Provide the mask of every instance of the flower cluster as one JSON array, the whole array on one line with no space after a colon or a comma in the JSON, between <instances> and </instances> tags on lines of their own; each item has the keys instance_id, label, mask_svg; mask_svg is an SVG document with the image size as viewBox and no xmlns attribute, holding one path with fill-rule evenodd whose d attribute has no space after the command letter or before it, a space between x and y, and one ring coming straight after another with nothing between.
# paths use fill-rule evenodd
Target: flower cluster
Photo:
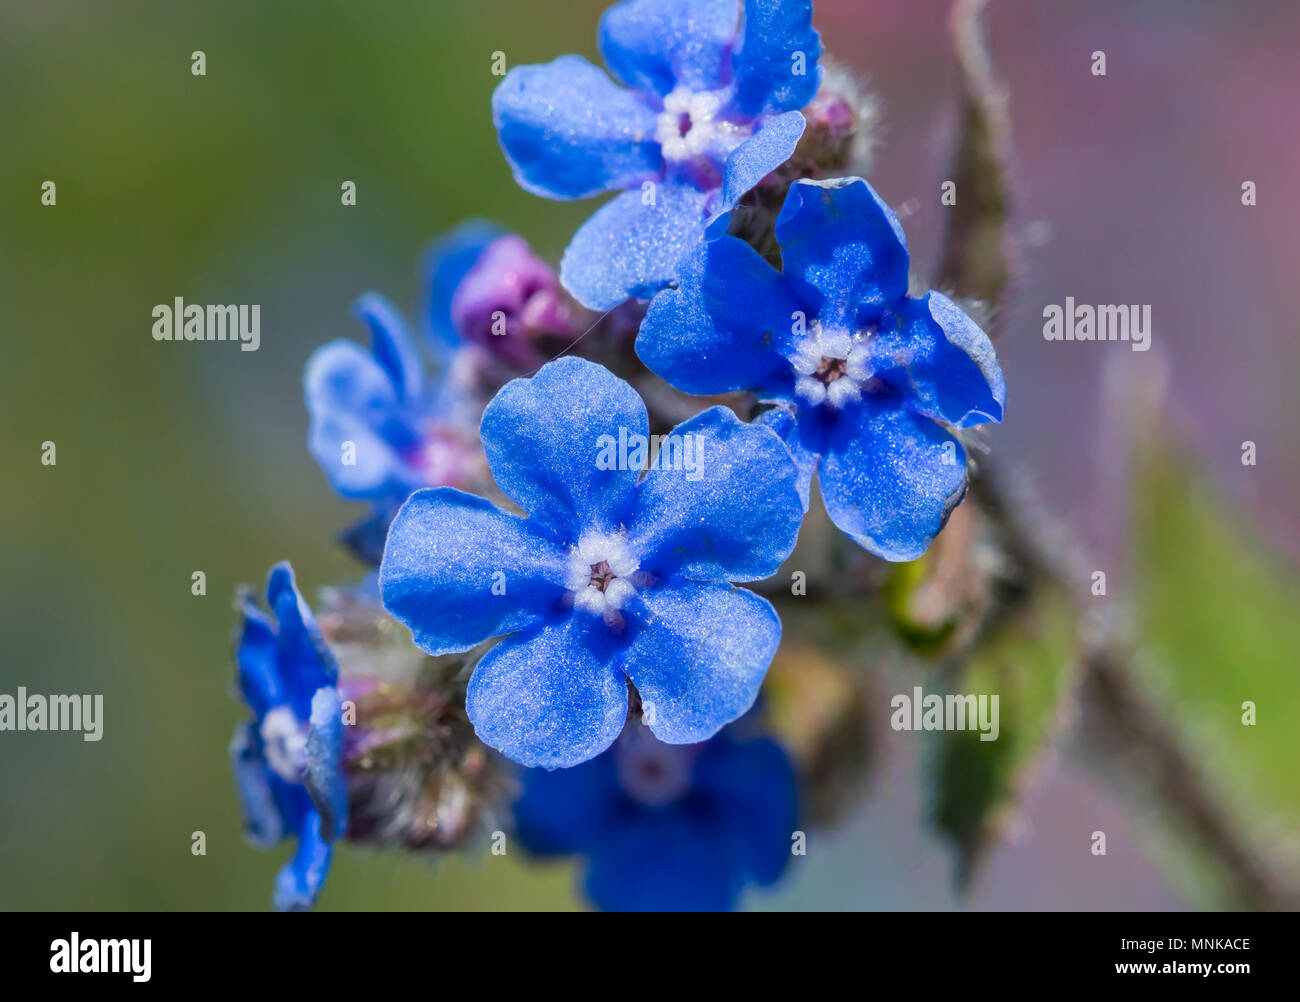
<instances>
[{"instance_id":1,"label":"flower cluster","mask_svg":"<svg viewBox=\"0 0 1300 1002\"><path fill-rule=\"evenodd\" d=\"M746 585L773 577L795 549L816 474L829 518L853 543L890 562L923 554L967 490L966 429L1002 419L1006 388L990 340L959 306L936 290L909 297L909 255L899 219L861 176L833 177L866 142L857 131L870 109L843 76L823 89L822 47L807 0L623 0L603 15L598 42L612 77L576 55L510 70L491 99L500 145L521 187L561 200L619 191L573 235L557 273L518 236L474 222L443 238L426 260L419 339L387 300L366 294L355 309L372 334L370 350L344 339L318 349L305 370L310 449L337 492L372 509L345 541L379 572L364 587L326 593L336 648L348 651L342 677L285 564L274 569L267 596L279 625L246 600L239 656L241 688L255 718L238 735L234 753L252 838L263 844L293 833L300 848L276 884L279 907L313 902L338 837L412 849L453 848L506 803L498 755L524 769L515 816L522 842L538 855L586 855L588 896L601 908L733 907L745 883L771 883L785 868L797 819L794 768L778 744L747 729L783 632L776 607ZM696 398L731 393L735 410Z\"/></svg>"}]
</instances>

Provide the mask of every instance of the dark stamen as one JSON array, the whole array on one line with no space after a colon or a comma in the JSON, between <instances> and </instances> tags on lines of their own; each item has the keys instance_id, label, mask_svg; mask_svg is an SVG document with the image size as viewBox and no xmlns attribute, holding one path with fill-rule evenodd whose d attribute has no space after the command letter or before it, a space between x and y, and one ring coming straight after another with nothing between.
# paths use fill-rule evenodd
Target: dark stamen
<instances>
[{"instance_id":1,"label":"dark stamen","mask_svg":"<svg viewBox=\"0 0 1300 1002\"><path fill-rule=\"evenodd\" d=\"M829 385L846 374L846 359L823 357L814 375L819 380L825 385Z\"/></svg>"},{"instance_id":2,"label":"dark stamen","mask_svg":"<svg viewBox=\"0 0 1300 1002\"><path fill-rule=\"evenodd\" d=\"M603 560L598 563L590 565L590 572L589 587L594 587L603 593L609 585L616 577L607 561Z\"/></svg>"}]
</instances>

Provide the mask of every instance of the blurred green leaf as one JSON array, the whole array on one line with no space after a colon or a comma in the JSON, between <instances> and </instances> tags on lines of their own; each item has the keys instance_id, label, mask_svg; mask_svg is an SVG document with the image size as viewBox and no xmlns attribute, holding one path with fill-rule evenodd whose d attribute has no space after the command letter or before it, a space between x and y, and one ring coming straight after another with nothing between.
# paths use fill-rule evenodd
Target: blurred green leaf
<instances>
[{"instance_id":1,"label":"blurred green leaf","mask_svg":"<svg viewBox=\"0 0 1300 1002\"><path fill-rule=\"evenodd\" d=\"M1077 634L1074 614L1064 595L1044 584L1000 622L994 633L973 652L958 685L961 694L999 696L999 734L995 741L982 741L978 730L946 731L937 734L928 769L931 780L930 815L937 830L954 845L957 855L957 876L960 886L966 887L1012 811L1027 770L1056 732L1062 703L1071 688L1076 665Z\"/></svg>"},{"instance_id":2,"label":"blurred green leaf","mask_svg":"<svg viewBox=\"0 0 1300 1002\"><path fill-rule=\"evenodd\" d=\"M953 634L957 624L957 614L946 608L941 616L927 616L917 610L917 595L930 579L933 559L928 553L920 559L891 566L881 588L881 594L892 621L905 641L921 653L934 653L940 651Z\"/></svg>"},{"instance_id":3,"label":"blurred green leaf","mask_svg":"<svg viewBox=\"0 0 1300 1002\"><path fill-rule=\"evenodd\" d=\"M1238 811L1263 808L1276 821L1293 827L1300 818L1300 785L1295 778L1300 756L1300 633L1300 585L1293 570L1271 553L1242 515L1229 509L1213 492L1189 459L1164 442L1148 441L1137 452L1134 546L1138 619L1144 625L1140 642L1146 677L1197 758ZM1256 724L1243 725L1245 702L1255 704Z\"/></svg>"}]
</instances>

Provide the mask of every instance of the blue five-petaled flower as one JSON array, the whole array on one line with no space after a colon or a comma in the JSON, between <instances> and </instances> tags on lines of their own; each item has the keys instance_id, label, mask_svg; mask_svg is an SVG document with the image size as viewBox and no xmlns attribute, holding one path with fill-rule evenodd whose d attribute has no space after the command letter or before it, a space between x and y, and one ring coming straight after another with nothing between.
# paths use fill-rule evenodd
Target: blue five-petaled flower
<instances>
[{"instance_id":1,"label":"blue five-petaled flower","mask_svg":"<svg viewBox=\"0 0 1300 1002\"><path fill-rule=\"evenodd\" d=\"M725 216L684 271L678 288L661 293L651 305L638 336L637 351L645 365L682 391L704 395L747 389L779 405L759 418L783 437L800 468L800 488L805 507L814 470L831 520L859 545L891 561L920 557L967 491L966 453L952 431L1001 420L1005 399L1004 379L988 336L948 298L933 290L920 298L907 297L909 260L904 234L896 216L862 178L793 183L774 228L784 269L779 272L743 241L725 234Z\"/></svg>"},{"instance_id":2,"label":"blue five-petaled flower","mask_svg":"<svg viewBox=\"0 0 1300 1002\"><path fill-rule=\"evenodd\" d=\"M672 430L645 476L640 475L649 435L647 411L634 389L598 364L567 356L505 386L484 411L480 434L492 474L501 490L529 514L523 518L451 487L418 491L400 509L389 534L379 577L384 604L430 655L467 651L489 637L505 637L480 659L468 686L467 711L481 740L523 765L553 767L574 766L608 748L622 730L628 711L628 678L640 693L646 721L657 736L670 744L704 741L751 706L780 639L780 622L768 601L731 583L771 576L793 548L803 514L790 453L771 429L741 422L727 408L712 407Z\"/></svg>"},{"instance_id":3,"label":"blue five-petaled flower","mask_svg":"<svg viewBox=\"0 0 1300 1002\"><path fill-rule=\"evenodd\" d=\"M320 347L310 358L304 372L304 392L311 419L308 446L338 493L348 499L369 501L379 507L396 506L418 487L461 482L472 471L477 445L471 432L466 431L460 390L451 379L446 363L454 349L453 335L437 324L438 309L451 290L436 291L436 297L431 305L428 344L443 355L444 369L435 380L426 377L421 353L399 312L385 298L373 293L360 297L353 310L371 331L372 348L368 351L350 340L340 339Z\"/></svg>"},{"instance_id":4,"label":"blue five-petaled flower","mask_svg":"<svg viewBox=\"0 0 1300 1002\"><path fill-rule=\"evenodd\" d=\"M722 911L733 908L746 884L771 885L791 861L791 840L798 823L796 776L782 747L767 738L733 733L743 722L700 745L680 746L662 744L636 725L629 726L612 749L591 761L568 770L530 770L523 775L523 792L514 809L520 842L538 856L579 855L587 858L585 889L594 906L606 911L686 910Z\"/></svg>"},{"instance_id":5,"label":"blue five-petaled flower","mask_svg":"<svg viewBox=\"0 0 1300 1002\"><path fill-rule=\"evenodd\" d=\"M600 23L599 47L611 71L626 87L619 87L601 70L576 54L511 70L493 94L493 112L500 143L520 185L533 193L556 199L584 198L608 191L623 192L593 215L574 236L562 259L561 280L570 293L591 309L608 310L629 297L648 297L675 279L679 262L699 243L708 220L734 207L743 195L791 156L806 125L799 110L813 99L820 83L820 38L812 26L810 0L696 0L626 0L608 9Z\"/></svg>"},{"instance_id":6,"label":"blue five-petaled flower","mask_svg":"<svg viewBox=\"0 0 1300 1002\"><path fill-rule=\"evenodd\" d=\"M279 563L270 570L266 599L272 615L262 612L251 594L241 597L242 622L236 654L241 693L254 718L238 727L231 745L231 758L244 811L246 836L255 844L266 848L289 836L297 837L297 851L276 877L273 900L279 910L299 910L312 907L330 866L333 842L346 832L349 799L342 764L344 733L335 662L296 586L289 563Z\"/></svg>"}]
</instances>

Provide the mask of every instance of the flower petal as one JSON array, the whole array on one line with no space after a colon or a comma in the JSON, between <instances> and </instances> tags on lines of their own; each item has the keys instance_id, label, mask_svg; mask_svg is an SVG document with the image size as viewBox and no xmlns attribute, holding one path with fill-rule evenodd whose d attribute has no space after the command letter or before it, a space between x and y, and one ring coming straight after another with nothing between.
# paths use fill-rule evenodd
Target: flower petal
<instances>
[{"instance_id":1,"label":"flower petal","mask_svg":"<svg viewBox=\"0 0 1300 1002\"><path fill-rule=\"evenodd\" d=\"M423 376L420 358L401 315L387 299L374 293L368 293L359 298L353 308L354 315L366 324L372 335L373 353L375 359L388 375L400 401L407 403L417 401L422 394Z\"/></svg>"},{"instance_id":2,"label":"flower petal","mask_svg":"<svg viewBox=\"0 0 1300 1002\"><path fill-rule=\"evenodd\" d=\"M736 34L739 10L736 0L625 0L610 7L602 17L599 30L599 46L604 59L616 76L629 86L663 95L680 85L695 91L712 90L721 86L728 50Z\"/></svg>"},{"instance_id":3,"label":"flower petal","mask_svg":"<svg viewBox=\"0 0 1300 1002\"><path fill-rule=\"evenodd\" d=\"M871 344L873 374L908 396L910 406L927 416L961 428L1002 420L1005 401L1005 382L992 344L983 330L953 302L938 292L931 292L921 299L906 299L896 313L901 325L883 327Z\"/></svg>"},{"instance_id":4,"label":"flower petal","mask_svg":"<svg viewBox=\"0 0 1300 1002\"><path fill-rule=\"evenodd\" d=\"M503 511L487 501L452 488L434 488L415 492L399 511L390 530L379 574L384 608L411 630L415 644L431 655L466 651L485 639L529 627L549 612L563 591L563 564L557 551L535 532L529 521Z\"/></svg>"},{"instance_id":5,"label":"flower petal","mask_svg":"<svg viewBox=\"0 0 1300 1002\"><path fill-rule=\"evenodd\" d=\"M581 198L630 185L659 174L664 163L655 137L656 114L638 94L618 86L606 73L580 56L566 54L548 64L518 66L509 71L492 96L493 117L501 147L521 187L540 196L561 199Z\"/></svg>"},{"instance_id":6,"label":"flower petal","mask_svg":"<svg viewBox=\"0 0 1300 1002\"><path fill-rule=\"evenodd\" d=\"M376 499L391 495L404 496L413 486L413 471L404 463L398 446L414 443L414 432L405 424L396 391L388 373L370 354L353 342L339 339L316 350L308 361L304 375L304 390L311 419L308 442L309 449L336 490L347 499ZM344 463L346 444L351 443L346 456L355 462Z\"/></svg>"},{"instance_id":7,"label":"flower petal","mask_svg":"<svg viewBox=\"0 0 1300 1002\"><path fill-rule=\"evenodd\" d=\"M645 365L679 390L691 394L708 395L790 383L790 365L776 347L789 338L794 312L800 308L786 290L782 276L745 242L728 235L702 245L699 252L689 257L676 288L664 290L652 300L636 339L636 351Z\"/></svg>"},{"instance_id":8,"label":"flower petal","mask_svg":"<svg viewBox=\"0 0 1300 1002\"><path fill-rule=\"evenodd\" d=\"M771 603L747 590L722 583L698 583L675 579L663 587L642 590L623 658L624 670L642 696L643 718L657 738L672 745L705 741L749 709L753 704L780 641L781 623Z\"/></svg>"},{"instance_id":9,"label":"flower petal","mask_svg":"<svg viewBox=\"0 0 1300 1002\"><path fill-rule=\"evenodd\" d=\"M464 276L473 268L484 248L507 231L495 224L480 220L469 220L437 240L425 251L421 267L424 300L422 312L428 340L436 358L444 362L461 340L451 319L451 302Z\"/></svg>"},{"instance_id":10,"label":"flower petal","mask_svg":"<svg viewBox=\"0 0 1300 1002\"><path fill-rule=\"evenodd\" d=\"M238 726L229 748L232 766L243 811L243 825L245 836L250 843L260 848L268 848L278 842L285 834L285 826L270 781L268 768L258 740L256 723L246 722Z\"/></svg>"},{"instance_id":11,"label":"flower petal","mask_svg":"<svg viewBox=\"0 0 1300 1002\"><path fill-rule=\"evenodd\" d=\"M244 700L259 720L272 708L289 701L280 674L278 641L275 626L266 613L259 609L251 592L245 591L240 597L239 604L242 617L236 651L240 690Z\"/></svg>"},{"instance_id":12,"label":"flower petal","mask_svg":"<svg viewBox=\"0 0 1300 1002\"><path fill-rule=\"evenodd\" d=\"M380 564L389 526L400 504L373 503L369 513L338 534L337 540L344 546L361 562L374 567Z\"/></svg>"},{"instance_id":13,"label":"flower petal","mask_svg":"<svg viewBox=\"0 0 1300 1002\"><path fill-rule=\"evenodd\" d=\"M570 355L544 365L533 378L511 380L486 407L480 429L488 464L499 487L528 513L538 532L550 533L560 544L574 544L585 530L612 531L629 520L639 470L602 469L601 457L610 438L617 442L623 429L629 435L648 435L648 414L639 396L628 384L598 364Z\"/></svg>"},{"instance_id":14,"label":"flower petal","mask_svg":"<svg viewBox=\"0 0 1300 1002\"><path fill-rule=\"evenodd\" d=\"M524 766L571 767L592 758L610 746L621 731L627 716L627 688L623 675L611 664L608 631L599 619L570 615L524 634L505 638L482 658L470 679L465 707L480 740Z\"/></svg>"},{"instance_id":15,"label":"flower petal","mask_svg":"<svg viewBox=\"0 0 1300 1002\"><path fill-rule=\"evenodd\" d=\"M618 819L621 795L613 751L607 751L591 760L570 768L553 770L531 769L522 777L523 791L513 810L520 840L531 854L540 856L565 855L583 852L602 844L607 834L607 826Z\"/></svg>"},{"instance_id":16,"label":"flower petal","mask_svg":"<svg viewBox=\"0 0 1300 1002\"><path fill-rule=\"evenodd\" d=\"M312 613L297 587L292 568L287 561L273 565L268 575L267 600L278 621L277 643L279 655L279 667L284 693L299 720L307 719L310 713L312 697L319 688L336 684L338 671L334 656L319 630Z\"/></svg>"},{"instance_id":17,"label":"flower petal","mask_svg":"<svg viewBox=\"0 0 1300 1002\"><path fill-rule=\"evenodd\" d=\"M641 812L608 837L608 843L593 853L585 883L586 894L597 908L607 912L686 911L714 912L732 910L744 883L738 861L726 855L725 848L719 845L717 824L677 808L665 810Z\"/></svg>"},{"instance_id":18,"label":"flower petal","mask_svg":"<svg viewBox=\"0 0 1300 1002\"><path fill-rule=\"evenodd\" d=\"M306 745L306 766L302 780L321 817L322 838L332 842L346 833L348 817L348 792L342 766L344 738L341 700L338 690L332 686L320 688L313 696Z\"/></svg>"},{"instance_id":19,"label":"flower petal","mask_svg":"<svg viewBox=\"0 0 1300 1002\"><path fill-rule=\"evenodd\" d=\"M720 210L731 210L744 195L772 171L787 161L793 153L806 127L806 122L802 114L796 110L779 115L764 122L753 135L730 154L725 164Z\"/></svg>"},{"instance_id":20,"label":"flower petal","mask_svg":"<svg viewBox=\"0 0 1300 1002\"><path fill-rule=\"evenodd\" d=\"M839 434L820 462L820 485L830 520L858 544L888 561L909 561L922 555L967 491L966 455L960 443L937 423L905 408L899 399L868 397L855 411L844 416Z\"/></svg>"},{"instance_id":21,"label":"flower petal","mask_svg":"<svg viewBox=\"0 0 1300 1002\"><path fill-rule=\"evenodd\" d=\"M742 112L753 115L794 110L804 107L812 101L820 85L822 71L819 63L822 47L819 34L812 26L812 0L746 0L743 41L736 59L734 106Z\"/></svg>"},{"instance_id":22,"label":"flower petal","mask_svg":"<svg viewBox=\"0 0 1300 1002\"><path fill-rule=\"evenodd\" d=\"M662 444L655 463L640 487L636 514L629 528L629 547L640 559L642 569L660 576L675 574L692 579L750 581L773 575L793 549L804 513L796 486L798 474L788 450L768 427L743 423L728 409L717 405L676 427Z\"/></svg>"},{"instance_id":23,"label":"flower petal","mask_svg":"<svg viewBox=\"0 0 1300 1002\"><path fill-rule=\"evenodd\" d=\"M313 811L308 813L298 834L298 842L294 856L277 874L273 899L274 907L280 911L299 911L311 908L319 895L331 862L332 846L322 837L320 816Z\"/></svg>"},{"instance_id":24,"label":"flower petal","mask_svg":"<svg viewBox=\"0 0 1300 1002\"><path fill-rule=\"evenodd\" d=\"M727 732L711 742L695 765L695 789L714 800L716 812L728 829L729 855L744 863L746 871L760 884L770 885L780 877L791 859L791 838L798 825L798 800L797 781L790 759L782 748L772 740L761 738L739 741L730 738Z\"/></svg>"},{"instance_id":25,"label":"flower petal","mask_svg":"<svg viewBox=\"0 0 1300 1002\"><path fill-rule=\"evenodd\" d=\"M704 232L709 194L684 183L655 182L652 204L643 204L650 193L637 189L624 192L597 210L576 232L562 258L560 275L563 286L590 310L609 310L630 297L649 298L676 278L681 260L698 246Z\"/></svg>"},{"instance_id":26,"label":"flower petal","mask_svg":"<svg viewBox=\"0 0 1300 1002\"><path fill-rule=\"evenodd\" d=\"M839 178L824 181L800 180L792 184L776 224L775 233L781 248L784 274L807 302L816 307L822 327L841 327L851 330L878 318L907 292L909 260L905 237L897 216L862 178Z\"/></svg>"},{"instance_id":27,"label":"flower petal","mask_svg":"<svg viewBox=\"0 0 1300 1002\"><path fill-rule=\"evenodd\" d=\"M769 427L776 433L789 450L798 472L797 487L805 515L810 504L811 481L821 456L805 441L793 410L788 407L777 407L765 412L755 419L755 423Z\"/></svg>"}]
</instances>

